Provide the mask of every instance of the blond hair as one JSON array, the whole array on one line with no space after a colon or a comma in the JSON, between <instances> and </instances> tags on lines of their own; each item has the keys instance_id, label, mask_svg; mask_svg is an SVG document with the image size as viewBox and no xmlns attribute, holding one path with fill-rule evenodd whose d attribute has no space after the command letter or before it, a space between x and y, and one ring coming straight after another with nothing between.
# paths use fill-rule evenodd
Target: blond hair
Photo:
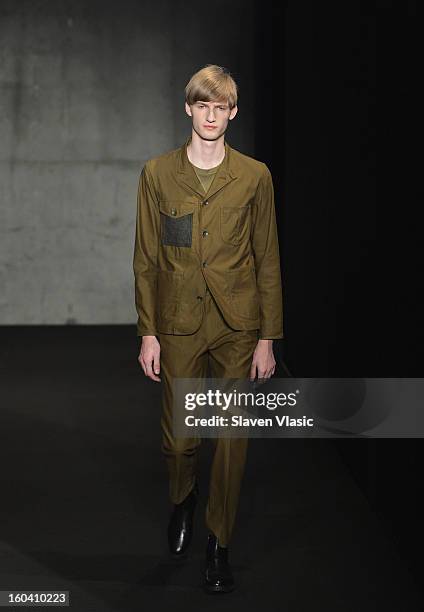
<instances>
[{"instance_id":1,"label":"blond hair","mask_svg":"<svg viewBox=\"0 0 424 612\"><path fill-rule=\"evenodd\" d=\"M238 96L238 88L236 83L228 70L224 67L212 64L206 64L203 68L196 72L190 79L185 88L185 98L188 105L191 105L198 101L215 101L226 100L231 108L236 107Z\"/></svg>"}]
</instances>

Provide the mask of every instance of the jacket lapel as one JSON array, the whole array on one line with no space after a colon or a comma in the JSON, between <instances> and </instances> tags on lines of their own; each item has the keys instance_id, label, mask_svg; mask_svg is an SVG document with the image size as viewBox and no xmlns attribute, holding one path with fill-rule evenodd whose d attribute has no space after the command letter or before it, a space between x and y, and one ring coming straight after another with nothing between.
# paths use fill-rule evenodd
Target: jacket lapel
<instances>
[{"instance_id":1,"label":"jacket lapel","mask_svg":"<svg viewBox=\"0 0 424 612\"><path fill-rule=\"evenodd\" d=\"M179 157L177 172L179 177L179 180L201 197L202 199L206 197L209 199L228 184L237 178L232 162L231 155L231 147L224 140L225 150L225 157L213 181L207 194L205 194L193 167L188 158L187 153L187 147L191 140L191 136L189 136L185 143L181 146Z\"/></svg>"}]
</instances>

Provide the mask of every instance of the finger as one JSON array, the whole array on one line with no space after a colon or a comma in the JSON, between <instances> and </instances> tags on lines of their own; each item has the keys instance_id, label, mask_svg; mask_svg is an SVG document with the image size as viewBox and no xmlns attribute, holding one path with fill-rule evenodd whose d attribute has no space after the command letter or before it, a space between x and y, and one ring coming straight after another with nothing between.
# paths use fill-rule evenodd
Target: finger
<instances>
[{"instance_id":1,"label":"finger","mask_svg":"<svg viewBox=\"0 0 424 612\"><path fill-rule=\"evenodd\" d=\"M148 363L146 363L146 375L151 379L155 381L160 381L161 379L154 374L152 368L152 362Z\"/></svg>"},{"instance_id":2,"label":"finger","mask_svg":"<svg viewBox=\"0 0 424 612\"><path fill-rule=\"evenodd\" d=\"M154 357L153 365L153 369L155 374L158 375L160 374L160 360L159 355L158 355Z\"/></svg>"},{"instance_id":3,"label":"finger","mask_svg":"<svg viewBox=\"0 0 424 612\"><path fill-rule=\"evenodd\" d=\"M144 360L142 356L140 355L138 358L139 363L143 370L145 375L146 375L146 368Z\"/></svg>"}]
</instances>

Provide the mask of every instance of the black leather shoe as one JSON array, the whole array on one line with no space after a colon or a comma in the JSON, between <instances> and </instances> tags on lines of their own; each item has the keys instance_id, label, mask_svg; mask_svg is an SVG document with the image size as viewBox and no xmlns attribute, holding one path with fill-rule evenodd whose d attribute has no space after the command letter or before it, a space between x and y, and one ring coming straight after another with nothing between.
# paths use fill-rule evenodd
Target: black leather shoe
<instances>
[{"instance_id":1,"label":"black leather shoe","mask_svg":"<svg viewBox=\"0 0 424 612\"><path fill-rule=\"evenodd\" d=\"M234 588L234 581L231 569L228 560L228 547L221 547L218 542L218 538L213 533L209 533L206 554L206 562L204 587L207 592L231 592Z\"/></svg>"},{"instance_id":2,"label":"black leather shoe","mask_svg":"<svg viewBox=\"0 0 424 612\"><path fill-rule=\"evenodd\" d=\"M169 522L168 531L168 542L171 555L176 558L184 558L191 540L193 527L193 518L199 492L197 481L193 488L186 498L180 503L174 505L174 509Z\"/></svg>"}]
</instances>

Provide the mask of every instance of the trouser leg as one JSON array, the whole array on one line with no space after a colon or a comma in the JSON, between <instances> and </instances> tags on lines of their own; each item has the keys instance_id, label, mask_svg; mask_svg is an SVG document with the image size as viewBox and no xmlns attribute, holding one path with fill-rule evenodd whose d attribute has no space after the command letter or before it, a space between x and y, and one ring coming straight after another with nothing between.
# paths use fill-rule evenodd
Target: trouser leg
<instances>
[{"instance_id":1,"label":"trouser leg","mask_svg":"<svg viewBox=\"0 0 424 612\"><path fill-rule=\"evenodd\" d=\"M206 525L217 537L221 546L228 546L235 522L242 480L247 456L248 438L227 438L219 437L211 439L214 447L214 452L210 476L209 495L206 510ZM257 343L257 330L248 330L236 331L228 327L212 297L206 303L208 315L207 319L209 343L209 354L211 369L211 378L227 378L244 379L249 377L253 354Z\"/></svg>"},{"instance_id":2,"label":"trouser leg","mask_svg":"<svg viewBox=\"0 0 424 612\"><path fill-rule=\"evenodd\" d=\"M161 419L162 439L161 449L166 460L169 477L169 493L171 501L175 504L180 503L191 491L195 483L197 462L197 451L202 439L197 437L176 438L173 433L173 411L174 407L173 384L173 378L197 378L202 379L206 377L208 360L206 341L203 336L203 330L202 325L196 334L186 335L159 334L159 340L161 347L162 411Z\"/></svg>"}]
</instances>

